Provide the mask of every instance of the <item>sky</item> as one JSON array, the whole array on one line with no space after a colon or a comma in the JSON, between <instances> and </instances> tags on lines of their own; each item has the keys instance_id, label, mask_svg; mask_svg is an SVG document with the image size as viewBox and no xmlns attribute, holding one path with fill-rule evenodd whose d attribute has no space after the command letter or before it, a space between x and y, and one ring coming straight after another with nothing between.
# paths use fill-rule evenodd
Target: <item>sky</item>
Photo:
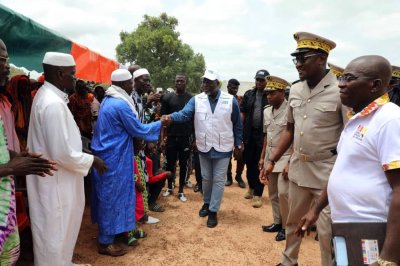
<instances>
[{"instance_id":1,"label":"sky","mask_svg":"<svg viewBox=\"0 0 400 266\"><path fill-rule=\"evenodd\" d=\"M400 18L400 0L321 0L317 1L305 0L233 0L226 1L216 0L190 0L184 1L162 0L117 0L109 1L87 0L0 0L0 3L36 21L70 39L112 59L116 58L115 48L120 42L119 35L121 31L131 32L135 30L145 14L158 17L163 11L179 20L178 30L182 41L190 45L196 53L203 53L207 67L217 70L223 80L235 78L241 81L253 81L256 70L265 69L272 75L278 76L290 82L299 79L290 54L297 46L292 34L299 31L311 32L335 41L337 46L329 55L328 61L342 67L356 57L369 54L376 54L384 56L394 65L400 66Z\"/></svg>"}]
</instances>

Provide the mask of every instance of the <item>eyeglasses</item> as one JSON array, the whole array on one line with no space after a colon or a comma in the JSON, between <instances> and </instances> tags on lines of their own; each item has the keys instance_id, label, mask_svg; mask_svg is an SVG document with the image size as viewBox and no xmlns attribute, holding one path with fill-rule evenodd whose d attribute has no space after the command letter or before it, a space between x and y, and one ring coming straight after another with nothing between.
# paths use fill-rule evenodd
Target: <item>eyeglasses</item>
<instances>
[{"instance_id":1,"label":"eyeglasses","mask_svg":"<svg viewBox=\"0 0 400 266\"><path fill-rule=\"evenodd\" d=\"M4 60L6 64L9 63L9 57L6 57L0 56L0 60Z\"/></svg>"},{"instance_id":2,"label":"eyeglasses","mask_svg":"<svg viewBox=\"0 0 400 266\"><path fill-rule=\"evenodd\" d=\"M339 82L346 82L346 83L356 80L361 79L368 80L372 80L375 78L367 77L358 76L348 75L341 75L343 76L339 76L338 79Z\"/></svg>"},{"instance_id":3,"label":"eyeglasses","mask_svg":"<svg viewBox=\"0 0 400 266\"><path fill-rule=\"evenodd\" d=\"M293 63L296 65L297 63L304 64L307 59L314 56L319 55L321 54L319 53L315 53L317 54L313 54L302 56L297 57L292 59Z\"/></svg>"}]
</instances>

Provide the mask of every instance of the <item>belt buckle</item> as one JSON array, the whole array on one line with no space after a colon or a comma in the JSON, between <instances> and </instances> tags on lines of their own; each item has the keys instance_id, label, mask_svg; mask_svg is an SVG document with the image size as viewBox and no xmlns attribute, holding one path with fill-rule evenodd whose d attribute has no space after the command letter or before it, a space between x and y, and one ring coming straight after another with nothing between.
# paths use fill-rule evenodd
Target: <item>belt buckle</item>
<instances>
[{"instance_id":1,"label":"belt buckle","mask_svg":"<svg viewBox=\"0 0 400 266\"><path fill-rule=\"evenodd\" d=\"M308 155L304 154L300 154L300 160L304 162L306 162L310 161L311 157Z\"/></svg>"}]
</instances>

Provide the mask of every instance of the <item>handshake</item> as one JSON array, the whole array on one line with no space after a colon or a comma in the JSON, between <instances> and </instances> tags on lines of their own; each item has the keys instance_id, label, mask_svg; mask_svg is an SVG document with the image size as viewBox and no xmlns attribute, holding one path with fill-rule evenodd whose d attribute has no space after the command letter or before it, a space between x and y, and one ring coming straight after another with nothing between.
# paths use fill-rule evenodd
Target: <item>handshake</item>
<instances>
[{"instance_id":1,"label":"handshake","mask_svg":"<svg viewBox=\"0 0 400 266\"><path fill-rule=\"evenodd\" d=\"M171 116L169 115L162 115L161 117L161 121L160 119L162 126L164 126L165 127L170 125L172 123Z\"/></svg>"}]
</instances>

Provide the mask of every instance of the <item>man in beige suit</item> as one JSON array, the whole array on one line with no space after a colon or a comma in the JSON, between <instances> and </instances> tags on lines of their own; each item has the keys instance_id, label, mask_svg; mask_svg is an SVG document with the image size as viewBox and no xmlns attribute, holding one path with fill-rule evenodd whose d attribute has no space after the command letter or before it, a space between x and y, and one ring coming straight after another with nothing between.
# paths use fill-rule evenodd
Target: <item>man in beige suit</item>
<instances>
[{"instance_id":1,"label":"man in beige suit","mask_svg":"<svg viewBox=\"0 0 400 266\"><path fill-rule=\"evenodd\" d=\"M329 176L336 158L336 147L344 124L346 109L341 103L339 93L338 82L336 76L326 68L328 54L337 45L332 41L311 33L300 32L293 34L297 44L297 50L291 54L301 81L292 86L288 102L287 124L286 128L282 133L278 145L265 166L265 174L270 175L276 163L293 142L293 152L289 169L289 212L286 225L286 245L280 265L297 265L299 251L301 242L301 238L295 235L296 227L302 217L327 184ZM317 224L322 262L324 266L331 264L331 250L330 246L331 234L331 223L329 206L322 211Z\"/></svg>"},{"instance_id":2,"label":"man in beige suit","mask_svg":"<svg viewBox=\"0 0 400 266\"><path fill-rule=\"evenodd\" d=\"M264 176L263 166L273 152L279 141L280 134L286 127L287 121L286 117L287 113L287 102L285 98L285 90L290 84L286 81L278 77L272 76L268 76L265 90L267 93L267 97L269 105L264 110L264 143L261 158L259 162L260 176L260 182L268 186L269 198L272 204L273 216L273 223L267 226L263 224L262 228L264 232L278 232L275 238L276 241L280 241L285 240L285 227L288 211L288 192L289 184L287 175L290 156L290 150L286 151L276 164L272 172L269 176Z\"/></svg>"}]
</instances>

